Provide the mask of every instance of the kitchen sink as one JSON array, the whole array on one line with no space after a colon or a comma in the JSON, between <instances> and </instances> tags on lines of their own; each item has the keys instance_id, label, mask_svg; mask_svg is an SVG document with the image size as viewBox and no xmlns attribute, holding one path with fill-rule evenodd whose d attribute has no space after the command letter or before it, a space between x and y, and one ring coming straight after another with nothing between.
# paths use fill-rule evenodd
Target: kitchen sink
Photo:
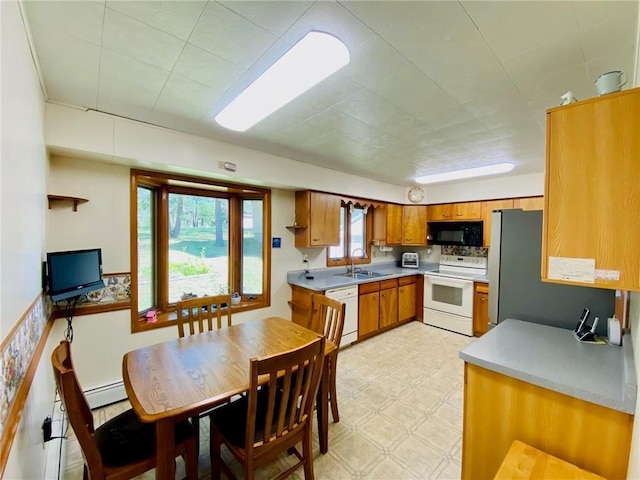
<instances>
[{"instance_id":1,"label":"kitchen sink","mask_svg":"<svg viewBox=\"0 0 640 480\"><path fill-rule=\"evenodd\" d=\"M350 278L359 279L364 279L382 277L392 274L390 273L384 273L366 270L361 270L354 273L344 273L336 274L337 276L341 276Z\"/></svg>"}]
</instances>

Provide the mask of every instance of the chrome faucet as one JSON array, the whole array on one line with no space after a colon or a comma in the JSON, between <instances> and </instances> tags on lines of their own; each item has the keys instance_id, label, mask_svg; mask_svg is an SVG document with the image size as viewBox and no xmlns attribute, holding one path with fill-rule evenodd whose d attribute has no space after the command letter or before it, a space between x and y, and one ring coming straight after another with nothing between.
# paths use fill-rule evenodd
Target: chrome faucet
<instances>
[{"instance_id":1,"label":"chrome faucet","mask_svg":"<svg viewBox=\"0 0 640 480\"><path fill-rule=\"evenodd\" d=\"M351 273L353 274L357 273L355 271L355 256L356 252L361 251L363 255L359 258L364 259L369 257L367 255L363 248L358 247L353 250L351 254Z\"/></svg>"}]
</instances>

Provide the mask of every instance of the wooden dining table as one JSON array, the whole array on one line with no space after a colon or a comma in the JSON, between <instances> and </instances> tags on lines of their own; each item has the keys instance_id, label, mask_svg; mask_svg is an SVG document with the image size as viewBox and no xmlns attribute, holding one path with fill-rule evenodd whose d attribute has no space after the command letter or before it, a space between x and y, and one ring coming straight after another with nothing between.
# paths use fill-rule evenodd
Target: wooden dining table
<instances>
[{"instance_id":1,"label":"wooden dining table","mask_svg":"<svg viewBox=\"0 0 640 480\"><path fill-rule=\"evenodd\" d=\"M123 376L125 388L133 409L142 421L156 423L156 478L173 480L175 476L174 426L176 422L190 417L226 402L235 395L248 391L250 381L249 370L251 358L268 356L290 350L306 344L320 335L285 318L271 317L262 320L252 321L212 331L189 336L137 349L125 354L123 358ZM328 450L328 413L329 377L325 367L318 392L317 411L320 449L323 454ZM325 357L334 351L337 346L328 340L325 345Z\"/></svg>"}]
</instances>

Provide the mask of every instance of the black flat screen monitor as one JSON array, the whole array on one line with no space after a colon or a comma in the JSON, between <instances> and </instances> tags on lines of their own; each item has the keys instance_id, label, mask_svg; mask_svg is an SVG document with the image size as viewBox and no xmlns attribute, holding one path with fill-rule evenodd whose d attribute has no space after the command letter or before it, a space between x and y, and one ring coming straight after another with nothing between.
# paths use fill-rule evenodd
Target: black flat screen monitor
<instances>
[{"instance_id":1,"label":"black flat screen monitor","mask_svg":"<svg viewBox=\"0 0 640 480\"><path fill-rule=\"evenodd\" d=\"M49 294L54 301L75 297L104 287L102 268L101 249L93 249L47 253L48 283Z\"/></svg>"}]
</instances>

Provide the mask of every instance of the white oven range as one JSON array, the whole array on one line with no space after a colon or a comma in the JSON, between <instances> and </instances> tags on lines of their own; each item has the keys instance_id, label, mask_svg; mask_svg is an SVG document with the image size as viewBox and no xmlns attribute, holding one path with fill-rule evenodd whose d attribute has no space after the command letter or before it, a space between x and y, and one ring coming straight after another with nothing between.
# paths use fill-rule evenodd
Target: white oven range
<instances>
[{"instance_id":1,"label":"white oven range","mask_svg":"<svg viewBox=\"0 0 640 480\"><path fill-rule=\"evenodd\" d=\"M473 318L474 278L486 275L487 271L487 257L468 257L452 255L442 255L437 271L425 272L424 293L424 312L423 319L424 323L449 330L469 336L473 336Z\"/></svg>"}]
</instances>

